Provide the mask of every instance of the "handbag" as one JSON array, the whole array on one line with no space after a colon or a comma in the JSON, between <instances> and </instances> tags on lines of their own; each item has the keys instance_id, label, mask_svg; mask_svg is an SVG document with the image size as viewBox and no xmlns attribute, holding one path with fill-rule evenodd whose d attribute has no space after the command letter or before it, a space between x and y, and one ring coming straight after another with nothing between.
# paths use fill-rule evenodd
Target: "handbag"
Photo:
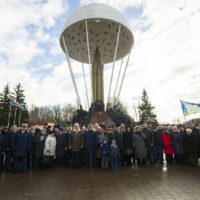
<instances>
[{"instance_id":1,"label":"handbag","mask_svg":"<svg viewBox=\"0 0 200 200\"><path fill-rule=\"evenodd\" d=\"M42 158L42 164L45 165L49 165L50 163L50 153L49 151L49 155L44 155Z\"/></svg>"}]
</instances>

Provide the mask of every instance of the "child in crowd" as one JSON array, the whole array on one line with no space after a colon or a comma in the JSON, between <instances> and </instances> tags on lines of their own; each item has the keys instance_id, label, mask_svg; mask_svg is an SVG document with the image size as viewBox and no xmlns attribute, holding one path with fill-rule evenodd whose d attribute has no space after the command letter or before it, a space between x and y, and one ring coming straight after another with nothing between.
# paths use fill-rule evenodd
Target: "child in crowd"
<instances>
[{"instance_id":1,"label":"child in crowd","mask_svg":"<svg viewBox=\"0 0 200 200\"><path fill-rule=\"evenodd\" d=\"M111 166L112 170L117 170L119 165L118 161L119 155L119 149L117 145L115 140L112 140L111 149L111 154L110 152L111 158Z\"/></svg>"},{"instance_id":2,"label":"child in crowd","mask_svg":"<svg viewBox=\"0 0 200 200\"><path fill-rule=\"evenodd\" d=\"M104 169L108 169L109 165L110 148L110 147L106 138L105 139L104 137L103 142L101 145L101 167Z\"/></svg>"}]
</instances>

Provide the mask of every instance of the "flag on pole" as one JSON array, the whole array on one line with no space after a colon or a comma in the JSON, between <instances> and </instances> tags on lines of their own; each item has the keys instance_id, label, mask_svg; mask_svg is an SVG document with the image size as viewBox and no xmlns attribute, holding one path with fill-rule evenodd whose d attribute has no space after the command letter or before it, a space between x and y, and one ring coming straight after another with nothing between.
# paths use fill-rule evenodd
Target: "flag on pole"
<instances>
[{"instance_id":1,"label":"flag on pole","mask_svg":"<svg viewBox=\"0 0 200 200\"><path fill-rule=\"evenodd\" d=\"M14 99L15 100L11 100L11 106L15 108L17 110L21 108L21 105L18 103L20 102L18 102Z\"/></svg>"},{"instance_id":2,"label":"flag on pole","mask_svg":"<svg viewBox=\"0 0 200 200\"><path fill-rule=\"evenodd\" d=\"M20 102L16 102L16 108L18 111L21 107L22 106L18 103Z\"/></svg>"},{"instance_id":3,"label":"flag on pole","mask_svg":"<svg viewBox=\"0 0 200 200\"><path fill-rule=\"evenodd\" d=\"M12 99L11 100L11 105L12 107L16 107L16 100Z\"/></svg>"},{"instance_id":4,"label":"flag on pole","mask_svg":"<svg viewBox=\"0 0 200 200\"><path fill-rule=\"evenodd\" d=\"M200 104L195 103L191 103L180 100L182 109L184 116L194 115L195 114L200 114Z\"/></svg>"}]
</instances>

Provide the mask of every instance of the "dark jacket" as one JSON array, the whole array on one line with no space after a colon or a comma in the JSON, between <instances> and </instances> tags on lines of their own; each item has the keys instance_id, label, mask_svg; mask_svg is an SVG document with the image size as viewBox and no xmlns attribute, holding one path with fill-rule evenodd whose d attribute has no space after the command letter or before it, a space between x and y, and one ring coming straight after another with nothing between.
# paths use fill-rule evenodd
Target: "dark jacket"
<instances>
[{"instance_id":1,"label":"dark jacket","mask_svg":"<svg viewBox=\"0 0 200 200\"><path fill-rule=\"evenodd\" d=\"M193 131L190 135L186 134L185 137L185 145L186 153L188 153L197 154L198 148L198 139L194 133L193 135Z\"/></svg>"},{"instance_id":2,"label":"dark jacket","mask_svg":"<svg viewBox=\"0 0 200 200\"><path fill-rule=\"evenodd\" d=\"M174 132L172 132L172 136L174 149L174 153L176 154L180 154L184 153L184 145L183 147L184 143L183 144L184 137L182 133Z\"/></svg>"},{"instance_id":3,"label":"dark jacket","mask_svg":"<svg viewBox=\"0 0 200 200\"><path fill-rule=\"evenodd\" d=\"M107 142L106 145L104 142L101 147L101 156L109 156L110 154L110 146Z\"/></svg>"},{"instance_id":4,"label":"dark jacket","mask_svg":"<svg viewBox=\"0 0 200 200\"><path fill-rule=\"evenodd\" d=\"M133 135L133 147L135 148L135 152L137 159L146 158L147 156L147 151L145 143L146 137L144 133L142 132L134 132Z\"/></svg>"},{"instance_id":5,"label":"dark jacket","mask_svg":"<svg viewBox=\"0 0 200 200\"><path fill-rule=\"evenodd\" d=\"M2 134L0 134L0 154L4 152L5 152L5 136Z\"/></svg>"},{"instance_id":6,"label":"dark jacket","mask_svg":"<svg viewBox=\"0 0 200 200\"><path fill-rule=\"evenodd\" d=\"M12 151L12 147L13 135L16 133L9 132L5 134L5 147L6 151Z\"/></svg>"},{"instance_id":7,"label":"dark jacket","mask_svg":"<svg viewBox=\"0 0 200 200\"><path fill-rule=\"evenodd\" d=\"M72 131L69 138L69 146L71 146L71 150L75 152L78 151L82 150L81 149L82 146L83 148L83 135L82 131L77 131L79 132Z\"/></svg>"},{"instance_id":8,"label":"dark jacket","mask_svg":"<svg viewBox=\"0 0 200 200\"><path fill-rule=\"evenodd\" d=\"M154 146L161 147L162 148L163 147L162 136L162 130L156 130L158 131L154 131L153 134L153 142Z\"/></svg>"},{"instance_id":9,"label":"dark jacket","mask_svg":"<svg viewBox=\"0 0 200 200\"><path fill-rule=\"evenodd\" d=\"M45 141L45 139L41 140L41 135L40 133L36 133L34 136L34 142L33 140L34 145L33 143L34 148L32 149L34 149L33 152L33 156L36 158L41 158L43 156Z\"/></svg>"},{"instance_id":10,"label":"dark jacket","mask_svg":"<svg viewBox=\"0 0 200 200\"><path fill-rule=\"evenodd\" d=\"M132 142L133 138L133 133L131 132L125 132L123 135L123 145L124 149L128 148L132 148L133 146Z\"/></svg>"},{"instance_id":11,"label":"dark jacket","mask_svg":"<svg viewBox=\"0 0 200 200\"><path fill-rule=\"evenodd\" d=\"M57 156L61 156L65 155L65 148L67 148L66 137L64 133L59 133L56 137L57 144L56 147L56 154Z\"/></svg>"},{"instance_id":12,"label":"dark jacket","mask_svg":"<svg viewBox=\"0 0 200 200\"><path fill-rule=\"evenodd\" d=\"M115 139L117 144L120 151L122 151L123 147L123 133L120 133L116 131L113 133L113 138Z\"/></svg>"},{"instance_id":13,"label":"dark jacket","mask_svg":"<svg viewBox=\"0 0 200 200\"><path fill-rule=\"evenodd\" d=\"M13 138L12 147L14 155L18 157L24 157L26 156L28 151L30 150L31 146L31 139L30 134L26 133L28 132L23 133L20 131L15 134L14 134Z\"/></svg>"},{"instance_id":14,"label":"dark jacket","mask_svg":"<svg viewBox=\"0 0 200 200\"><path fill-rule=\"evenodd\" d=\"M94 152L96 150L98 142L98 138L97 134L93 131L87 131L84 135L84 146L87 152Z\"/></svg>"},{"instance_id":15,"label":"dark jacket","mask_svg":"<svg viewBox=\"0 0 200 200\"><path fill-rule=\"evenodd\" d=\"M150 148L152 143L153 143L153 134L152 130L147 128L143 128L142 132L143 132L146 137L146 140L145 141L147 149L149 149Z\"/></svg>"}]
</instances>

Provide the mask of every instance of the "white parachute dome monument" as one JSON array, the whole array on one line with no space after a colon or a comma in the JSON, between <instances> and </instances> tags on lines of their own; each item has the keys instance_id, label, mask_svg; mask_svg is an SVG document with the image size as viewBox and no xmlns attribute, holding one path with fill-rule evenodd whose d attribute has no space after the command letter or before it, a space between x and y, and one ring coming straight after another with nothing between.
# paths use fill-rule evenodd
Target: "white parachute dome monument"
<instances>
[{"instance_id":1,"label":"white parachute dome monument","mask_svg":"<svg viewBox=\"0 0 200 200\"><path fill-rule=\"evenodd\" d=\"M118 99L121 91L127 68L132 47L134 43L134 38L127 21L119 11L112 7L104 4L95 3L93 4L89 4L78 9L73 13L69 17L66 21L60 37L60 45L66 56L71 76L79 105L81 105L81 101L77 87L70 58L82 63L88 106L98 100L102 101L104 104L104 96L103 73L103 67L98 67L112 62L112 69L107 100L107 102L110 102L111 96L113 77L115 71L115 62L121 59L120 69L118 69L118 76L115 87L113 90L113 98ZM85 74L84 69L88 64L90 71L91 93L91 100L89 100L88 91L85 79ZM127 57L126 62L122 62L125 57ZM94 58L101 61L96 62ZM99 97L95 94L98 94L101 93ZM123 63L125 63L125 67L123 67Z\"/></svg>"}]
</instances>

